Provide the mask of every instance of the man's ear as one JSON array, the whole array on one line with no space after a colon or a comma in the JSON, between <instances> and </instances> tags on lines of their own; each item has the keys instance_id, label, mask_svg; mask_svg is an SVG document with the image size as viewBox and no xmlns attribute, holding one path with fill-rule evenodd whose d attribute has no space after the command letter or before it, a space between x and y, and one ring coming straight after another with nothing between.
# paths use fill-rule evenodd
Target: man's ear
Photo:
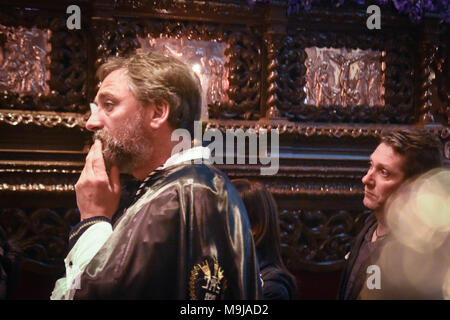
<instances>
[{"instance_id":1,"label":"man's ear","mask_svg":"<svg viewBox=\"0 0 450 320\"><path fill-rule=\"evenodd\" d=\"M147 106L147 120L149 124L152 129L159 129L164 123L168 121L168 119L170 112L170 106L168 102L164 100L162 100L156 103L152 103L151 105Z\"/></svg>"}]
</instances>

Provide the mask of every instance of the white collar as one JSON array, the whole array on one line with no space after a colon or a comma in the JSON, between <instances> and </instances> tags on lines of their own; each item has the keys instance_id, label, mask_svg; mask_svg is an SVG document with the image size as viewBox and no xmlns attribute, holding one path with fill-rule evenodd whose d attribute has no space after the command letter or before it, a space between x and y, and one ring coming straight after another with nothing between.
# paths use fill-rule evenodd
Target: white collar
<instances>
[{"instance_id":1,"label":"white collar","mask_svg":"<svg viewBox=\"0 0 450 320\"><path fill-rule=\"evenodd\" d=\"M175 154L168 158L164 164L156 169L150 173L140 185L135 195L135 199L140 196L140 195L144 190L149 179L157 172L168 167L183 163L184 162L188 162L197 159L202 161L198 163L211 163L210 156L211 152L208 147L197 146L199 147L194 147Z\"/></svg>"},{"instance_id":2,"label":"white collar","mask_svg":"<svg viewBox=\"0 0 450 320\"><path fill-rule=\"evenodd\" d=\"M167 159L163 166L165 168L175 165L193 160L200 159L204 162L210 162L211 150L207 147L197 146L172 155L171 157Z\"/></svg>"}]
</instances>

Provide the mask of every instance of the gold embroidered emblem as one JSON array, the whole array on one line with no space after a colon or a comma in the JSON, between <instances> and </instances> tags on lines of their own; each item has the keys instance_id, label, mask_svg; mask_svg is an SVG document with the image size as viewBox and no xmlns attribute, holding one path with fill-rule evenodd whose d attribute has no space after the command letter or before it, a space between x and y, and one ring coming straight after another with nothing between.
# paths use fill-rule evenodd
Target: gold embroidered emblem
<instances>
[{"instance_id":1,"label":"gold embroidered emblem","mask_svg":"<svg viewBox=\"0 0 450 320\"><path fill-rule=\"evenodd\" d=\"M201 263L195 265L191 271L190 275L189 292L191 300L215 300L223 298L227 286L227 282L224 276L224 271L219 265L217 259L208 257Z\"/></svg>"}]
</instances>

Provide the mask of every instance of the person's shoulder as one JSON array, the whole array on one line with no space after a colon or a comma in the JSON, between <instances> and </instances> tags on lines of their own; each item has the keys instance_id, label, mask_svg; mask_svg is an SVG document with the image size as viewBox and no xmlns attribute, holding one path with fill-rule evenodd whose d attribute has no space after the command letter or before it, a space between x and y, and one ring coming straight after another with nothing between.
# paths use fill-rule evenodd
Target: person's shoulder
<instances>
[{"instance_id":1,"label":"person's shoulder","mask_svg":"<svg viewBox=\"0 0 450 320\"><path fill-rule=\"evenodd\" d=\"M279 268L275 267L268 267L261 271L261 275L264 282L263 291L264 299L275 300L287 300L291 299L294 293L295 287L291 279L284 271Z\"/></svg>"},{"instance_id":2,"label":"person's shoulder","mask_svg":"<svg viewBox=\"0 0 450 320\"><path fill-rule=\"evenodd\" d=\"M164 180L168 181L168 182L177 180L177 183L186 184L208 185L208 186L216 188L220 186L220 187L224 187L231 183L226 175L221 171L217 168L210 164L201 163L199 164L192 163L194 164L183 164L171 167L167 169Z\"/></svg>"},{"instance_id":3,"label":"person's shoulder","mask_svg":"<svg viewBox=\"0 0 450 320\"><path fill-rule=\"evenodd\" d=\"M264 281L269 280L271 280L281 282L290 282L290 280L286 273L280 268L273 265L268 265L268 266L261 268L260 272L262 277Z\"/></svg>"},{"instance_id":4,"label":"person's shoulder","mask_svg":"<svg viewBox=\"0 0 450 320\"><path fill-rule=\"evenodd\" d=\"M295 285L290 277L280 268L273 265L269 265L261 269L261 276L264 282L264 293L265 299L267 294L271 295L272 297L276 295L279 296L278 300L284 298L280 298L283 297L288 300L290 296L292 296L295 289Z\"/></svg>"},{"instance_id":5,"label":"person's shoulder","mask_svg":"<svg viewBox=\"0 0 450 320\"><path fill-rule=\"evenodd\" d=\"M269 281L265 282L265 286L263 289L263 296L265 300L290 300L291 296L289 291L287 287L283 283L270 280L272 281Z\"/></svg>"}]
</instances>

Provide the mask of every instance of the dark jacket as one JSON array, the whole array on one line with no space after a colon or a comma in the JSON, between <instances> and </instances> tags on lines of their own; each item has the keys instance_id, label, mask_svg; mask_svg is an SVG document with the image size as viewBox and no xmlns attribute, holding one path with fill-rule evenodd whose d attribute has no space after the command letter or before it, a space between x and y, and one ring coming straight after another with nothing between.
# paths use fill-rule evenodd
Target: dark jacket
<instances>
[{"instance_id":1,"label":"dark jacket","mask_svg":"<svg viewBox=\"0 0 450 320\"><path fill-rule=\"evenodd\" d=\"M265 300L290 300L294 298L296 285L292 280L283 270L276 266L268 263L263 260L260 261L261 277L263 281L263 296Z\"/></svg>"},{"instance_id":2,"label":"dark jacket","mask_svg":"<svg viewBox=\"0 0 450 320\"><path fill-rule=\"evenodd\" d=\"M346 294L347 288L349 284L349 279L359 253L362 244L367 233L377 222L375 214L370 214L367 218L361 230L355 238L351 247L349 256L344 267L340 282L338 295L338 299L343 300L353 300L357 298L364 284L365 277L356 277L355 282L350 290L349 294ZM364 273L365 276L365 268L362 268ZM365 265L370 263L366 261Z\"/></svg>"},{"instance_id":3,"label":"dark jacket","mask_svg":"<svg viewBox=\"0 0 450 320\"><path fill-rule=\"evenodd\" d=\"M353 300L358 298L374 300L433 299L444 299L442 288L448 268L444 258L448 253L450 237L443 241L442 245L426 252L422 252L403 243L390 234L382 239L376 241L375 248L368 258L358 270L358 274L352 287L348 289L350 276L362 244L367 233L375 227L376 222L375 215L371 214L367 219L361 231L355 239L350 255L343 272L339 292L339 299ZM368 277L365 269L370 265L375 265L380 268L380 289L369 289L365 282ZM415 275L411 279L411 274ZM412 270L417 270L417 273Z\"/></svg>"},{"instance_id":4,"label":"dark jacket","mask_svg":"<svg viewBox=\"0 0 450 320\"><path fill-rule=\"evenodd\" d=\"M125 212L114 224L113 233L86 268L81 278L80 289L75 292L75 299L259 299L261 292L261 285L259 281L259 270L249 222L244 205L237 192L227 177L214 167L203 164L194 165L186 164L160 170L151 177L142 196L128 207Z\"/></svg>"}]
</instances>

